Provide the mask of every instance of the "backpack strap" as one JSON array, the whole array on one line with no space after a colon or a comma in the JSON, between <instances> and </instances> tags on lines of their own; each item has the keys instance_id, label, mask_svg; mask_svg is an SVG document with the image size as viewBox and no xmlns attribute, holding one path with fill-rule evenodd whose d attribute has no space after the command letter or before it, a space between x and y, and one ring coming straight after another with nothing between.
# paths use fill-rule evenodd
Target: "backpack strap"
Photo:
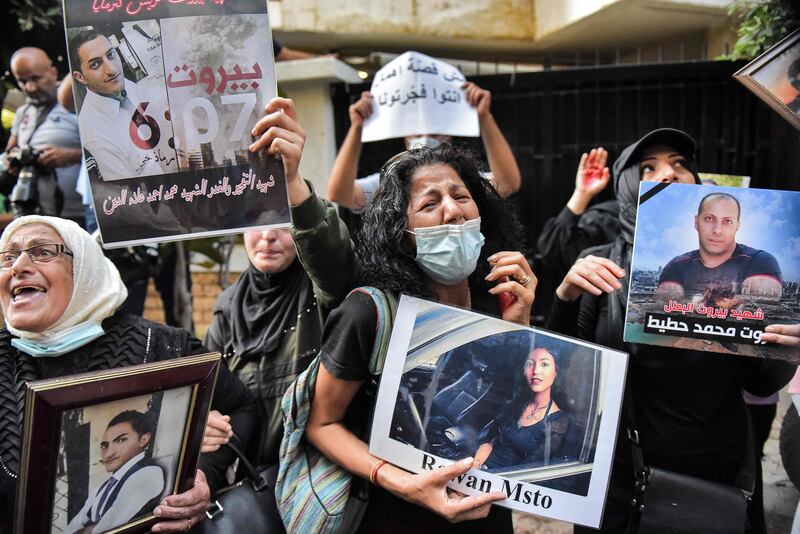
<instances>
[{"instance_id":1,"label":"backpack strap","mask_svg":"<svg viewBox=\"0 0 800 534\"><path fill-rule=\"evenodd\" d=\"M321 358L317 355L307 369L301 372L282 397L281 408L284 424L284 435L280 447L280 462L275 488L275 494L282 519L289 532L349 532L355 530L366 508L369 497L369 483L365 480L352 477L349 473L317 451L303 440ZM376 337L370 358L370 379L366 387L374 387L383 367L397 307L397 300L395 296L373 287L359 287L350 292L365 293L371 297L377 309ZM364 428L354 434L367 441L370 434L369 424L374 414L374 404Z\"/></svg>"},{"instance_id":2,"label":"backpack strap","mask_svg":"<svg viewBox=\"0 0 800 534\"><path fill-rule=\"evenodd\" d=\"M364 293L370 296L375 304L377 313L376 336L369 362L369 370L371 375L378 376L382 373L397 309L397 299L394 294L387 292L375 287L369 286L362 286L352 290L350 294L357 292Z\"/></svg>"}]
</instances>

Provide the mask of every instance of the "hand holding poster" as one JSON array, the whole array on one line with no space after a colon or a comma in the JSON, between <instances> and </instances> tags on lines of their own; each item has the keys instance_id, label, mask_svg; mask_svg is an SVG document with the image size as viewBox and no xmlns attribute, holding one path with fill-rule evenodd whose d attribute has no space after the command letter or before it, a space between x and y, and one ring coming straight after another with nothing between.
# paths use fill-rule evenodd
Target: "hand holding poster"
<instances>
[{"instance_id":1,"label":"hand holding poster","mask_svg":"<svg viewBox=\"0 0 800 534\"><path fill-rule=\"evenodd\" d=\"M136 243L231 233L268 226L287 226L289 219L282 162L273 158L249 152L251 129L276 90L266 3L253 0L230 2L214 0L207 3L148 0L63 0L71 69L81 138L98 221L105 245L113 247Z\"/></svg>"},{"instance_id":2,"label":"hand holding poster","mask_svg":"<svg viewBox=\"0 0 800 534\"><path fill-rule=\"evenodd\" d=\"M773 324L797 324L800 320L800 193L779 191L679 184L659 184L641 183L624 341L704 351L781 359L796 364L800 363L800 351L797 347L769 344L762 339L766 326Z\"/></svg>"},{"instance_id":3,"label":"hand holding poster","mask_svg":"<svg viewBox=\"0 0 800 534\"><path fill-rule=\"evenodd\" d=\"M508 497L496 503L520 511L594 527L600 524L615 442L626 372L627 354L456 308L404 296L400 300L378 394L370 442L370 453L415 473L432 470L471 456L481 465L452 481L449 486L463 493L475 495L500 491Z\"/></svg>"},{"instance_id":4,"label":"hand holding poster","mask_svg":"<svg viewBox=\"0 0 800 534\"><path fill-rule=\"evenodd\" d=\"M391 61L376 73L371 88L374 106L372 115L365 121L362 136L363 142L423 134L434 134L469 137L480 136L477 111L468 104L462 87L466 79L456 67L418 52L409 51Z\"/></svg>"}]
</instances>

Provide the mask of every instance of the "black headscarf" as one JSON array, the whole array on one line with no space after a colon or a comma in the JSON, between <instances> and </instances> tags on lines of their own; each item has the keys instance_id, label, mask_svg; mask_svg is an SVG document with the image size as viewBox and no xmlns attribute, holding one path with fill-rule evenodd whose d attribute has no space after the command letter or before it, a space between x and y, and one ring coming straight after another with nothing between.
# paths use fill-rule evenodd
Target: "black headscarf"
<instances>
[{"instance_id":1,"label":"black headscarf","mask_svg":"<svg viewBox=\"0 0 800 534\"><path fill-rule=\"evenodd\" d=\"M630 273L632 251L637 213L641 175L639 164L640 157L647 148L657 145L672 147L685 157L688 170L693 174L696 184L701 184L695 157L695 141L687 134L679 130L664 128L650 132L624 149L613 165L614 190L619 207L620 236L613 242L609 259L625 270L626 276L621 280L622 288L614 293L608 302L609 324L614 328L623 328Z\"/></svg>"},{"instance_id":2,"label":"black headscarf","mask_svg":"<svg viewBox=\"0 0 800 534\"><path fill-rule=\"evenodd\" d=\"M295 324L297 316L308 297L308 292L312 290L312 285L299 260L296 258L284 271L277 273L263 273L250 264L247 270L238 279L231 299L230 316L233 347L237 354L244 359L256 359L277 349L281 345L285 331Z\"/></svg>"}]
</instances>

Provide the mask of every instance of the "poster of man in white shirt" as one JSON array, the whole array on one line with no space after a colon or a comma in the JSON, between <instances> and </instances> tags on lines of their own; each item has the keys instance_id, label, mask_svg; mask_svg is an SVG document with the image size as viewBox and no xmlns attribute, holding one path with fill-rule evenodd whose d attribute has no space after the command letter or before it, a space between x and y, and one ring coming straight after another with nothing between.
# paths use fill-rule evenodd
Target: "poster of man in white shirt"
<instances>
[{"instance_id":1,"label":"poster of man in white shirt","mask_svg":"<svg viewBox=\"0 0 800 534\"><path fill-rule=\"evenodd\" d=\"M152 60L145 62L139 56L134 63L143 65L137 70L145 78L138 83L126 77L121 48L115 34L106 35L90 27L69 30L69 41L73 69L72 73L79 91L86 95L77 102L80 131L87 160L95 162L99 179L106 181L171 173L179 171L162 69L152 69L153 73L144 70ZM149 20L135 25L147 39L160 42L159 26ZM150 52L159 54L160 46ZM136 71L129 66L128 71Z\"/></svg>"},{"instance_id":2,"label":"poster of man in white shirt","mask_svg":"<svg viewBox=\"0 0 800 534\"><path fill-rule=\"evenodd\" d=\"M98 534L152 517L153 511L165 496L175 492L184 431L192 392L191 387L182 387L165 391L65 411L62 417L60 444L51 527L51 532L71 534Z\"/></svg>"},{"instance_id":3,"label":"poster of man in white shirt","mask_svg":"<svg viewBox=\"0 0 800 534\"><path fill-rule=\"evenodd\" d=\"M287 227L290 222L283 162L262 151L251 152L251 130L277 92L267 4L262 0L162 2L63 0L69 60L83 153L92 193L93 206L105 248L245 232L270 227Z\"/></svg>"},{"instance_id":4,"label":"poster of man in white shirt","mask_svg":"<svg viewBox=\"0 0 800 534\"><path fill-rule=\"evenodd\" d=\"M164 470L147 457L146 452L151 440L152 432L150 422L145 414L135 410L126 410L116 415L108 424L100 443L100 451L104 468L110 475L95 491L90 493L83 507L68 525L67 532L85 534L92 532L104 532L125 524L138 516L149 514L158 503L164 488Z\"/></svg>"}]
</instances>

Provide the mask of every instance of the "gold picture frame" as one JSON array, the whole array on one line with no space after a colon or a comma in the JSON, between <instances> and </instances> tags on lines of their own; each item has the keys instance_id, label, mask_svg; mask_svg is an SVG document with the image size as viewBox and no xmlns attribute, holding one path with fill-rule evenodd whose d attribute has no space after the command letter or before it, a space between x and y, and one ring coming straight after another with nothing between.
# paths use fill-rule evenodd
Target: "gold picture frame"
<instances>
[{"instance_id":1,"label":"gold picture frame","mask_svg":"<svg viewBox=\"0 0 800 534\"><path fill-rule=\"evenodd\" d=\"M800 130L800 30L797 30L742 68L733 75L735 79L741 83L796 128Z\"/></svg>"},{"instance_id":2,"label":"gold picture frame","mask_svg":"<svg viewBox=\"0 0 800 534\"><path fill-rule=\"evenodd\" d=\"M103 527L102 531L130 534L149 531L156 519L151 510L164 496L184 492L193 486L206 421L220 365L219 352L32 382L27 387L21 465L16 505L15 533L21 534L73 531L73 525L88 522ZM122 492L119 502L140 498L145 503L136 514L124 520L112 514L114 500ZM162 484L147 483L147 495L136 484L133 473L141 480L152 475ZM133 442L136 449L117 449Z\"/></svg>"}]
</instances>

